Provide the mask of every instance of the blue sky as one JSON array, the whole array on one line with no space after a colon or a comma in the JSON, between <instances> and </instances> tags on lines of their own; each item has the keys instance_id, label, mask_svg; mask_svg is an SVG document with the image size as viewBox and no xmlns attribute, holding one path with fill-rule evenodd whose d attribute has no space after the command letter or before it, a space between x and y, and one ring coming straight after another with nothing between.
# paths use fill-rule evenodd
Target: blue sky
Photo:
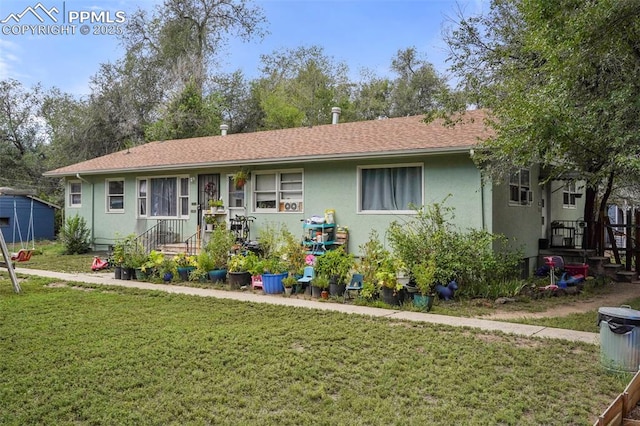
<instances>
[{"instance_id":1,"label":"blue sky","mask_svg":"<svg viewBox=\"0 0 640 426\"><path fill-rule=\"evenodd\" d=\"M448 19L456 17L459 8L467 15L476 13L488 5L486 0L254 0L263 9L268 22L266 28L269 33L262 40L245 43L233 40L218 60L221 72L242 69L249 78L257 77L261 54L269 54L277 49L316 45L322 46L326 54L348 64L352 78L356 79L361 68L373 69L380 76L388 75L391 59L399 49L415 46L443 74L446 70L446 55L441 35ZM40 82L45 88L56 87L75 96L89 93L88 80L98 71L100 63L113 62L124 54L115 35L97 35L92 32L119 26L117 22L137 8L152 9L161 0L0 0L0 24L0 79L14 78L29 86ZM80 34L81 23L68 21L84 12L89 16L86 21L90 34ZM75 25L74 33L50 34L65 25ZM33 28L25 25L40 25L48 34L33 34ZM28 7L37 9L42 23L30 12L19 17ZM48 11L58 20L54 21L42 11ZM90 12L101 14L91 20ZM97 19L107 23L101 27Z\"/></svg>"}]
</instances>

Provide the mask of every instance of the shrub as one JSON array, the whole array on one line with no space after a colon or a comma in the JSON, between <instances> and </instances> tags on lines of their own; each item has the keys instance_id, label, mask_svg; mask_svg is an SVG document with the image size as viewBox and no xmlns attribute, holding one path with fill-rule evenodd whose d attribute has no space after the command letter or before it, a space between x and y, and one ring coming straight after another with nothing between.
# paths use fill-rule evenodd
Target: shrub
<instances>
[{"instance_id":1,"label":"shrub","mask_svg":"<svg viewBox=\"0 0 640 426\"><path fill-rule=\"evenodd\" d=\"M74 217L67 218L60 233L60 240L65 249L65 254L83 254L89 252L91 247L90 235L90 231L87 226L84 218L76 214Z\"/></svg>"},{"instance_id":2,"label":"shrub","mask_svg":"<svg viewBox=\"0 0 640 426\"><path fill-rule=\"evenodd\" d=\"M454 217L453 208L436 203L417 210L414 218L402 222L394 221L387 230L387 237L395 254L402 259L411 273L415 276L426 268L431 269L434 283L446 284L454 278L460 285L460 294L472 297L488 293L498 293L500 288L505 288L504 284L518 276L518 268L521 256L518 252L511 250L505 237L500 235L492 234L485 230L471 229L463 231L454 226L451 221Z\"/></svg>"}]
</instances>

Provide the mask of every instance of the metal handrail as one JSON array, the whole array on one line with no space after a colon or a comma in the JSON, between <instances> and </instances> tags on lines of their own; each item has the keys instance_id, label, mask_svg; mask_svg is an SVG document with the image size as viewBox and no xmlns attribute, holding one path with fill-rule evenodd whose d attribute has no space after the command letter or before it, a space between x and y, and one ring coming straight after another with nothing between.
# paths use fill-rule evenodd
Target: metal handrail
<instances>
[{"instance_id":1,"label":"metal handrail","mask_svg":"<svg viewBox=\"0 0 640 426\"><path fill-rule=\"evenodd\" d=\"M136 237L135 241L141 244L145 251L147 253L157 249L162 245L179 243L183 241L183 236L184 220L176 219L159 219L157 224L150 228L148 230Z\"/></svg>"}]
</instances>

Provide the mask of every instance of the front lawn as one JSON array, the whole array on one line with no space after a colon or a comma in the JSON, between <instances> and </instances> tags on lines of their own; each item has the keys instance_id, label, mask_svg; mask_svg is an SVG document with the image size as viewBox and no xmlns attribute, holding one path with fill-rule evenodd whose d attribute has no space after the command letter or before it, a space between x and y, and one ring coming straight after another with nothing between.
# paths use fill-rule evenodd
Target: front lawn
<instances>
[{"instance_id":1,"label":"front lawn","mask_svg":"<svg viewBox=\"0 0 640 426\"><path fill-rule=\"evenodd\" d=\"M29 278L22 283L23 293L15 295L5 274L0 280L0 424L296 424L380 424L480 425L495 424L544 425L590 424L622 390L631 377L606 373L600 365L598 346L571 342L535 339L420 323L412 323L329 312L108 287L75 286L40 278Z\"/></svg>"}]
</instances>

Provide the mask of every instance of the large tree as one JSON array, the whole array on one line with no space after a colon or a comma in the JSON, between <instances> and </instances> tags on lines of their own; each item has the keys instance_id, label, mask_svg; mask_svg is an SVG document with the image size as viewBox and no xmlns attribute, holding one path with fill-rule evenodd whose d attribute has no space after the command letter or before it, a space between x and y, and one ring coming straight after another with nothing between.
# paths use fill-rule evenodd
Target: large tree
<instances>
[{"instance_id":1,"label":"large tree","mask_svg":"<svg viewBox=\"0 0 640 426\"><path fill-rule=\"evenodd\" d=\"M277 50L268 55L261 55L262 75L253 85L253 96L258 99L264 114L262 127L268 129L306 125L311 126L331 122L331 108L337 106L343 109L342 121L348 121L350 106L351 84L348 78L348 68L346 64L335 60L324 53L324 49L318 46Z\"/></svg>"},{"instance_id":2,"label":"large tree","mask_svg":"<svg viewBox=\"0 0 640 426\"><path fill-rule=\"evenodd\" d=\"M34 187L41 178L41 174L44 170L43 162L47 139L46 124L39 116L43 98L42 88L38 85L30 89L26 88L15 79L0 80L0 186L9 186L21 188Z\"/></svg>"},{"instance_id":3,"label":"large tree","mask_svg":"<svg viewBox=\"0 0 640 426\"><path fill-rule=\"evenodd\" d=\"M586 202L584 217L588 224L586 243L589 248L596 247L598 218L603 217L609 195L618 177L639 174L640 134L640 33L640 3L614 0L587 1L577 0L550 2L543 0L493 0L488 14L467 18L462 17L446 37L451 53L452 70L456 73L467 96L467 102L487 108L491 114L490 125L496 129L496 135L485 142L478 158L484 168L497 177L515 167L539 163L548 170L548 179L572 178L586 181Z\"/></svg>"},{"instance_id":4,"label":"large tree","mask_svg":"<svg viewBox=\"0 0 640 426\"><path fill-rule=\"evenodd\" d=\"M190 82L194 82L200 94L204 95L205 83L214 58L221 53L221 49L231 35L246 39L255 36L263 36L262 26L266 20L261 8L253 5L247 0L165 0L151 13L140 9L130 17L127 31L123 39L128 50L135 49L140 55L153 60L163 71L168 87L177 87L179 92Z\"/></svg>"}]
</instances>

